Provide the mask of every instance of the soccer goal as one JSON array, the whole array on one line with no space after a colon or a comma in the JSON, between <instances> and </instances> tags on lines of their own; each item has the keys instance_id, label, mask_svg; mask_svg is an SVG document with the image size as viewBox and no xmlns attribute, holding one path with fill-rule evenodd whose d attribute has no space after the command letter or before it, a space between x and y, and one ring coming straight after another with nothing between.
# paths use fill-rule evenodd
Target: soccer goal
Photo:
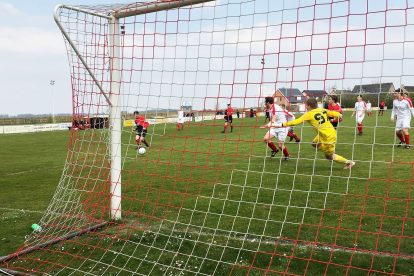
<instances>
[{"instance_id":1,"label":"soccer goal","mask_svg":"<svg viewBox=\"0 0 414 276\"><path fill-rule=\"evenodd\" d=\"M414 5L412 1L382 0L159 0L110 5L82 6L58 5L55 11L55 20L62 33L66 45L70 67L74 122L100 117L100 127L72 129L65 166L53 197L39 224L42 229L27 236L26 243L15 253L0 259L4 273L19 273L55 275L335 275L414 275L414 153L398 143L390 113L397 88L410 99L414 80ZM265 97L271 97L298 119L305 111L308 97L314 98L318 107L326 106L328 98L337 102L344 114L334 132L337 136L335 153L355 162L355 166L347 170L326 158L320 149L313 147L315 132L306 122L293 128L284 142L286 149L272 152L263 141L267 129L259 128L267 123ZM355 106L361 106L369 101L372 106L370 115L361 120L359 111L352 117Z\"/></svg>"}]
</instances>

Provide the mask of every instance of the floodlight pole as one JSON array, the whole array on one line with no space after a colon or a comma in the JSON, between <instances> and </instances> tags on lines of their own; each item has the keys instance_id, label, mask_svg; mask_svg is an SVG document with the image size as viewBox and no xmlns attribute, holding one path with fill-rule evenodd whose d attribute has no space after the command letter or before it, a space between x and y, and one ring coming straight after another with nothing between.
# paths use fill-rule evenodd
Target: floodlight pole
<instances>
[{"instance_id":1,"label":"floodlight pole","mask_svg":"<svg viewBox=\"0 0 414 276\"><path fill-rule=\"evenodd\" d=\"M110 36L111 66L110 73L111 71L110 93L109 97L112 104L110 107L110 117L109 117L111 137L110 145L111 159L111 176L110 195L111 199L110 204L110 216L112 220L121 220L121 176L121 140L122 122L121 118L120 95L121 91L120 90L121 77L120 68L120 43L119 22L119 18L112 17L110 21Z\"/></svg>"},{"instance_id":2,"label":"floodlight pole","mask_svg":"<svg viewBox=\"0 0 414 276\"><path fill-rule=\"evenodd\" d=\"M285 78L286 88L288 88L289 87L288 82L288 70L290 69L286 68L285 71Z\"/></svg>"},{"instance_id":3,"label":"floodlight pole","mask_svg":"<svg viewBox=\"0 0 414 276\"><path fill-rule=\"evenodd\" d=\"M52 120L53 124L57 123L55 121L54 103L54 88L55 82L54 80L50 80L50 82L49 82L51 87L52 97L51 96L52 104Z\"/></svg>"}]
</instances>

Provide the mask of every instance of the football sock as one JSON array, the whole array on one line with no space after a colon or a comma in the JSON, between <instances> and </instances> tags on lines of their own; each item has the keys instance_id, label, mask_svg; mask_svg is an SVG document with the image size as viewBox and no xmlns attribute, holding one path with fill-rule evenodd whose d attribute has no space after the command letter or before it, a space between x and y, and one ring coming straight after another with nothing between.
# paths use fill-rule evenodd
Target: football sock
<instances>
[{"instance_id":1,"label":"football sock","mask_svg":"<svg viewBox=\"0 0 414 276\"><path fill-rule=\"evenodd\" d=\"M294 133L293 132L294 138L297 142L298 141L301 139Z\"/></svg>"},{"instance_id":2,"label":"football sock","mask_svg":"<svg viewBox=\"0 0 414 276\"><path fill-rule=\"evenodd\" d=\"M286 146L284 147L282 148L284 149L280 148L282 150L285 157L289 157L289 154L287 149Z\"/></svg>"},{"instance_id":3,"label":"football sock","mask_svg":"<svg viewBox=\"0 0 414 276\"><path fill-rule=\"evenodd\" d=\"M345 164L348 160L345 158L337 154L334 154L334 158L333 161L336 161L334 162Z\"/></svg>"},{"instance_id":4,"label":"football sock","mask_svg":"<svg viewBox=\"0 0 414 276\"><path fill-rule=\"evenodd\" d=\"M141 141L148 147L149 147L149 145L146 140Z\"/></svg>"},{"instance_id":5,"label":"football sock","mask_svg":"<svg viewBox=\"0 0 414 276\"><path fill-rule=\"evenodd\" d=\"M277 152L278 151L275 145L272 141L270 141L267 143L268 147L272 149L272 151Z\"/></svg>"},{"instance_id":6,"label":"football sock","mask_svg":"<svg viewBox=\"0 0 414 276\"><path fill-rule=\"evenodd\" d=\"M406 145L410 145L410 136L411 135L407 134L405 136L405 141Z\"/></svg>"},{"instance_id":7,"label":"football sock","mask_svg":"<svg viewBox=\"0 0 414 276\"><path fill-rule=\"evenodd\" d=\"M140 143L140 140L142 139L139 138L137 140L136 138L136 143L139 147Z\"/></svg>"},{"instance_id":8,"label":"football sock","mask_svg":"<svg viewBox=\"0 0 414 276\"><path fill-rule=\"evenodd\" d=\"M398 137L403 144L405 141L404 135L399 131L400 132L396 132L397 137Z\"/></svg>"},{"instance_id":9,"label":"football sock","mask_svg":"<svg viewBox=\"0 0 414 276\"><path fill-rule=\"evenodd\" d=\"M358 132L361 133L362 133L363 126L362 123L358 123Z\"/></svg>"},{"instance_id":10,"label":"football sock","mask_svg":"<svg viewBox=\"0 0 414 276\"><path fill-rule=\"evenodd\" d=\"M177 130L180 131L180 126L181 125L177 124Z\"/></svg>"}]
</instances>

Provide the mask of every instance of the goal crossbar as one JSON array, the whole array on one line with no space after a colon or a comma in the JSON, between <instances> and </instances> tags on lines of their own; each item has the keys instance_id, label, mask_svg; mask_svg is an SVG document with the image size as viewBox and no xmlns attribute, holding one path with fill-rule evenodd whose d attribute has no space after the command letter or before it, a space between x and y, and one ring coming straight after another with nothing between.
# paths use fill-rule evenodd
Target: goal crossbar
<instances>
[{"instance_id":1,"label":"goal crossbar","mask_svg":"<svg viewBox=\"0 0 414 276\"><path fill-rule=\"evenodd\" d=\"M216 1L214 0L186 0L170 1L166 1L153 3L148 5L144 5L136 6L138 5L131 6L118 10L111 14L113 16L116 18L123 18L150 13L178 8L188 6L209 2Z\"/></svg>"}]
</instances>

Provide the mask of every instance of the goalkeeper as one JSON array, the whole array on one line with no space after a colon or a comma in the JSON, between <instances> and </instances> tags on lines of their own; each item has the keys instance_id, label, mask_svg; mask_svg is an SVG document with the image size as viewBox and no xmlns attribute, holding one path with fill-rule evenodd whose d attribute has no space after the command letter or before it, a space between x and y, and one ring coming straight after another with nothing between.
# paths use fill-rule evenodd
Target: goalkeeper
<instances>
[{"instance_id":1,"label":"goalkeeper","mask_svg":"<svg viewBox=\"0 0 414 276\"><path fill-rule=\"evenodd\" d=\"M335 147L337 139L337 135L335 130L328 118L329 117L339 118L342 116L339 112L327 110L322 108L318 108L317 100L313 98L309 98L306 102L307 111L304 115L297 119L291 121L276 125L273 127L288 127L298 125L305 121L309 122L317 133L317 136L312 140L312 145L322 151L325 155L328 160L332 160L338 163L345 164L344 169L351 169L355 164L355 162L347 159L335 153Z\"/></svg>"}]
</instances>

